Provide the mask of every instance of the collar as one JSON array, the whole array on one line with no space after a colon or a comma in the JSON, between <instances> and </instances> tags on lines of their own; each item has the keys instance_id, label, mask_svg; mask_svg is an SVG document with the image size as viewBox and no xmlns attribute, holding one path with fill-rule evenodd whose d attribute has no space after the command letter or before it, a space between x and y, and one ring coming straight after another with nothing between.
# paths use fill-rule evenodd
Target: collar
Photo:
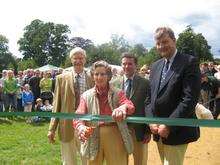
<instances>
[{"instance_id":1,"label":"collar","mask_svg":"<svg viewBox=\"0 0 220 165\"><path fill-rule=\"evenodd\" d=\"M102 96L103 95L107 95L109 90L109 85L108 85L105 87L104 88L100 88L95 85L95 90L98 95Z\"/></svg>"},{"instance_id":2,"label":"collar","mask_svg":"<svg viewBox=\"0 0 220 165\"><path fill-rule=\"evenodd\" d=\"M85 71L84 69L81 73L77 74L74 70L74 68L72 68L73 75L75 78L78 74L81 78L85 76Z\"/></svg>"},{"instance_id":3,"label":"collar","mask_svg":"<svg viewBox=\"0 0 220 165\"><path fill-rule=\"evenodd\" d=\"M129 78L125 76L127 75L123 75L124 81L125 82L129 79L131 79L133 81L135 74L134 74Z\"/></svg>"},{"instance_id":4,"label":"collar","mask_svg":"<svg viewBox=\"0 0 220 165\"><path fill-rule=\"evenodd\" d=\"M169 58L170 65L171 67L171 63L172 64L177 53L177 48L174 53L170 59ZM165 62L167 62L167 59L165 57Z\"/></svg>"}]
</instances>

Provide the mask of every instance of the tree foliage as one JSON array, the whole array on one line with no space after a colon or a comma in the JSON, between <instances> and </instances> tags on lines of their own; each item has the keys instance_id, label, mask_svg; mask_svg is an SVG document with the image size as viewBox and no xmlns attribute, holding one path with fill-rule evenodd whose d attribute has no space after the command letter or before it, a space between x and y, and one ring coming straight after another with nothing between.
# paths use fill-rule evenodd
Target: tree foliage
<instances>
[{"instance_id":1,"label":"tree foliage","mask_svg":"<svg viewBox=\"0 0 220 165\"><path fill-rule=\"evenodd\" d=\"M5 36L1 35L0 36L0 72L4 69L8 69L9 66L11 69L16 69L16 63L14 57L13 58L12 53L10 53L8 46L8 42L9 42L7 38ZM11 68L12 66L13 68Z\"/></svg>"},{"instance_id":2,"label":"tree foliage","mask_svg":"<svg viewBox=\"0 0 220 165\"><path fill-rule=\"evenodd\" d=\"M194 32L193 28L189 25L183 32L179 34L179 36L177 40L177 49L182 53L183 53L195 56L199 58L201 60L199 61L213 60L213 56L210 51L211 47L212 46L209 46L207 41L203 35L201 33L197 34Z\"/></svg>"},{"instance_id":3,"label":"tree foliage","mask_svg":"<svg viewBox=\"0 0 220 165\"><path fill-rule=\"evenodd\" d=\"M24 55L24 59L33 59L36 63L37 65L41 66L47 64L52 64L58 66L63 62L64 62L68 49L68 34L70 31L68 26L66 25L59 24L55 24L51 22L44 23L44 22L38 19L32 21L29 25L25 27L23 37L19 39L18 43L20 47L19 48L19 49L22 53Z\"/></svg>"},{"instance_id":4,"label":"tree foliage","mask_svg":"<svg viewBox=\"0 0 220 165\"><path fill-rule=\"evenodd\" d=\"M155 47L151 48L150 51L145 55L147 56L140 56L138 59L139 66L144 66L142 65L147 64L149 66L154 62L160 58L161 58Z\"/></svg>"},{"instance_id":5,"label":"tree foliage","mask_svg":"<svg viewBox=\"0 0 220 165\"><path fill-rule=\"evenodd\" d=\"M94 46L94 43L89 39L85 39L81 37L74 37L70 39L69 44L69 45L71 49L76 47L80 47L84 49L84 50L88 50L90 47Z\"/></svg>"},{"instance_id":6,"label":"tree foliage","mask_svg":"<svg viewBox=\"0 0 220 165\"><path fill-rule=\"evenodd\" d=\"M136 44L132 47L131 52L137 56L137 57L141 57L142 55L142 57L146 55L147 54L147 50L144 46L143 44Z\"/></svg>"},{"instance_id":7,"label":"tree foliage","mask_svg":"<svg viewBox=\"0 0 220 165\"><path fill-rule=\"evenodd\" d=\"M30 59L19 59L17 60L18 66L18 70L25 70L29 68L30 68L34 69L38 67L35 61L34 60L29 58Z\"/></svg>"}]
</instances>

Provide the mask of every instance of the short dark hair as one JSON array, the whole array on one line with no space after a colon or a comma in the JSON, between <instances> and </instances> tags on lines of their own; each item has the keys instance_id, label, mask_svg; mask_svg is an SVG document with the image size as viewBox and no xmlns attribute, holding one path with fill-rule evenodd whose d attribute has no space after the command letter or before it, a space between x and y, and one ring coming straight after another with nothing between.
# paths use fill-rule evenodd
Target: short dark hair
<instances>
[{"instance_id":1,"label":"short dark hair","mask_svg":"<svg viewBox=\"0 0 220 165\"><path fill-rule=\"evenodd\" d=\"M123 52L125 53L122 53L121 61L123 58L130 58L134 59L135 64L137 65L138 61L136 56L132 53L128 52Z\"/></svg>"},{"instance_id":2,"label":"short dark hair","mask_svg":"<svg viewBox=\"0 0 220 165\"><path fill-rule=\"evenodd\" d=\"M155 32L154 35L154 37L156 40L161 38L162 37L166 34L168 34L171 39L175 41L176 41L175 35L172 29L168 27L158 27Z\"/></svg>"}]
</instances>

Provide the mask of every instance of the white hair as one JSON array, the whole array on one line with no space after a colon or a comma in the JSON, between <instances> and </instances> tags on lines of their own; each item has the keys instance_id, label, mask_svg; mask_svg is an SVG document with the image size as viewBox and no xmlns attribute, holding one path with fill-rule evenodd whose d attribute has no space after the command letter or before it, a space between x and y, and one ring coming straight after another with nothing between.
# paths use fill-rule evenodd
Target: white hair
<instances>
[{"instance_id":1,"label":"white hair","mask_svg":"<svg viewBox=\"0 0 220 165\"><path fill-rule=\"evenodd\" d=\"M76 53L80 53L86 57L86 51L83 49L79 47L76 47L70 51L69 58L71 59Z\"/></svg>"},{"instance_id":2,"label":"white hair","mask_svg":"<svg viewBox=\"0 0 220 165\"><path fill-rule=\"evenodd\" d=\"M30 85L29 84L25 84L24 87L26 87L30 88Z\"/></svg>"}]
</instances>

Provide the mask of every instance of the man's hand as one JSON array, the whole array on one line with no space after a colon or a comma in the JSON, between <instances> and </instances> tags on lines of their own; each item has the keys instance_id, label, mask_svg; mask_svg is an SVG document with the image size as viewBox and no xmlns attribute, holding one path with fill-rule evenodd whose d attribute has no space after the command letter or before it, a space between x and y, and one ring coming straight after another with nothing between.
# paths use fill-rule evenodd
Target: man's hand
<instances>
[{"instance_id":1,"label":"man's hand","mask_svg":"<svg viewBox=\"0 0 220 165\"><path fill-rule=\"evenodd\" d=\"M143 144L148 143L150 142L151 138L151 133L147 133L149 134L145 134L144 137L143 142L142 140Z\"/></svg>"},{"instance_id":2,"label":"man's hand","mask_svg":"<svg viewBox=\"0 0 220 165\"><path fill-rule=\"evenodd\" d=\"M55 143L55 132L53 131L49 131L47 136L50 144L51 142L52 144Z\"/></svg>"},{"instance_id":3,"label":"man's hand","mask_svg":"<svg viewBox=\"0 0 220 165\"><path fill-rule=\"evenodd\" d=\"M127 115L126 111L127 109L126 105L123 105L113 110L112 114L112 118L116 121L121 121L125 119L126 117L126 113Z\"/></svg>"},{"instance_id":4,"label":"man's hand","mask_svg":"<svg viewBox=\"0 0 220 165\"><path fill-rule=\"evenodd\" d=\"M167 138L170 132L170 131L169 127L163 124L162 124L160 125L159 125L158 129L158 133L161 137L166 138Z\"/></svg>"},{"instance_id":5,"label":"man's hand","mask_svg":"<svg viewBox=\"0 0 220 165\"><path fill-rule=\"evenodd\" d=\"M158 134L158 124L149 124L150 129L153 134Z\"/></svg>"}]
</instances>

